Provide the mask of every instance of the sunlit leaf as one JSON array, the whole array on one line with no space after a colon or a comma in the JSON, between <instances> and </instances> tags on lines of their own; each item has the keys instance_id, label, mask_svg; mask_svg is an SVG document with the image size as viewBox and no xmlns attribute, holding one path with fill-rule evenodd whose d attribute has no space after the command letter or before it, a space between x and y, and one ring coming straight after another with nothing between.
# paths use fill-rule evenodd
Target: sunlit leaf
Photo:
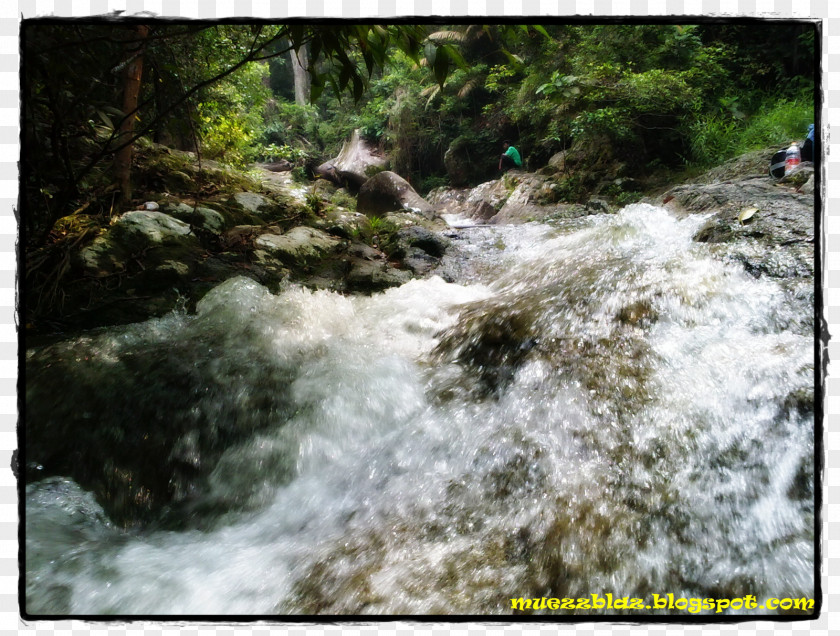
<instances>
[{"instance_id":1,"label":"sunlit leaf","mask_svg":"<svg viewBox=\"0 0 840 636\"><path fill-rule=\"evenodd\" d=\"M747 220L754 216L754 214L759 211L757 207L746 207L741 210L737 218L738 222L742 224Z\"/></svg>"},{"instance_id":2,"label":"sunlit leaf","mask_svg":"<svg viewBox=\"0 0 840 636\"><path fill-rule=\"evenodd\" d=\"M433 42L437 43L462 42L464 39L464 34L456 31L440 31L429 34L427 39Z\"/></svg>"}]
</instances>

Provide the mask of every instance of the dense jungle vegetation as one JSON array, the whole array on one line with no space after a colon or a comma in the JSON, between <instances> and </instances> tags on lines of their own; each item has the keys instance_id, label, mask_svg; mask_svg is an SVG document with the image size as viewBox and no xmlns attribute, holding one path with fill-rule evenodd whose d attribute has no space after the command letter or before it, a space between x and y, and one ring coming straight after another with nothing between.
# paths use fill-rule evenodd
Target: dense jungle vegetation
<instances>
[{"instance_id":1,"label":"dense jungle vegetation","mask_svg":"<svg viewBox=\"0 0 840 636\"><path fill-rule=\"evenodd\" d=\"M558 151L569 149L578 168L563 181L558 195L571 202L589 195L605 174L639 179L709 166L745 151L803 138L808 124L814 121L816 28L814 24L770 21L687 24L550 24L544 25L291 23L253 25L120 21L85 23L31 20L23 25L23 222L27 247L36 248L84 228L88 219L116 214L155 186L131 174L132 150L149 140L243 168L256 161L288 160L301 180L317 163L334 156L354 128L387 149L394 169L422 194L439 185L472 185L496 176L501 139L510 138L523 154L526 169L536 170ZM194 183L197 193L216 187L209 183ZM633 192L606 193L631 199Z\"/></svg>"}]
</instances>

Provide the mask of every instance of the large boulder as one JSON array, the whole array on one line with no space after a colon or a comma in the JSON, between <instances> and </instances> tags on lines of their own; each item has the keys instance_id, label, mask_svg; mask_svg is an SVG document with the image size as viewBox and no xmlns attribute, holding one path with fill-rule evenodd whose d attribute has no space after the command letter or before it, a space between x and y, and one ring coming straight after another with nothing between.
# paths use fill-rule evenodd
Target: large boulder
<instances>
[{"instance_id":1,"label":"large boulder","mask_svg":"<svg viewBox=\"0 0 840 636\"><path fill-rule=\"evenodd\" d=\"M433 189L426 195L426 199L436 210L440 214L458 214L463 213L466 200L472 191L470 188L453 188L444 186Z\"/></svg>"},{"instance_id":2,"label":"large boulder","mask_svg":"<svg viewBox=\"0 0 840 636\"><path fill-rule=\"evenodd\" d=\"M477 220L487 221L500 211L512 192L503 178L483 183L471 190L465 201L464 215L469 218Z\"/></svg>"},{"instance_id":3,"label":"large boulder","mask_svg":"<svg viewBox=\"0 0 840 636\"><path fill-rule=\"evenodd\" d=\"M263 215L273 207L273 203L266 197L260 194L252 192L240 192L233 195L233 201L242 208L247 211L259 215Z\"/></svg>"},{"instance_id":4,"label":"large boulder","mask_svg":"<svg viewBox=\"0 0 840 636\"><path fill-rule=\"evenodd\" d=\"M164 204L164 211L168 214L186 223L195 228L209 232L218 235L225 229L226 223L224 216L219 212L210 208L199 206L195 206L182 202Z\"/></svg>"},{"instance_id":5,"label":"large boulder","mask_svg":"<svg viewBox=\"0 0 840 636\"><path fill-rule=\"evenodd\" d=\"M129 260L142 253L147 256L147 261L155 266L163 266L167 271L171 270L170 262L183 260L185 256L194 256L200 249L198 241L188 224L162 212L145 210L134 210L121 215L110 228L81 250L78 255L78 263L87 275L99 277L126 270Z\"/></svg>"},{"instance_id":6,"label":"large boulder","mask_svg":"<svg viewBox=\"0 0 840 636\"><path fill-rule=\"evenodd\" d=\"M497 213L488 219L488 223L495 224L512 224L561 218L574 218L590 214L592 210L581 204L553 203L554 199L552 189L553 183L546 176L530 173L524 173L513 177L506 177L514 187Z\"/></svg>"},{"instance_id":7,"label":"large boulder","mask_svg":"<svg viewBox=\"0 0 840 636\"><path fill-rule=\"evenodd\" d=\"M315 171L316 175L330 180L341 186L350 184L357 188L361 187L374 173L385 169L388 165L388 158L374 145L365 140L360 134L360 130L355 130L349 140L344 143L337 157L318 166Z\"/></svg>"},{"instance_id":8,"label":"large boulder","mask_svg":"<svg viewBox=\"0 0 840 636\"><path fill-rule=\"evenodd\" d=\"M413 272L417 275L425 275L438 266L442 257L450 245L450 241L440 234L418 225L411 225L401 228L389 236L383 248L391 258L400 261L403 267Z\"/></svg>"},{"instance_id":9,"label":"large boulder","mask_svg":"<svg viewBox=\"0 0 840 636\"><path fill-rule=\"evenodd\" d=\"M383 171L370 178L360 189L357 201L357 207L358 211L367 215L381 216L389 212L402 210L416 213L428 219L433 219L435 215L435 208L419 195L407 181L395 173L388 171Z\"/></svg>"},{"instance_id":10,"label":"large boulder","mask_svg":"<svg viewBox=\"0 0 840 636\"><path fill-rule=\"evenodd\" d=\"M363 258L351 257L347 260L350 268L345 281L346 290L353 292L371 293L402 285L411 279L410 272L393 268L384 262Z\"/></svg>"},{"instance_id":11,"label":"large boulder","mask_svg":"<svg viewBox=\"0 0 840 636\"><path fill-rule=\"evenodd\" d=\"M495 215L501 209L511 192L502 180L493 180L481 184L473 188L438 188L430 192L427 198L439 214L451 214L479 221L486 221Z\"/></svg>"},{"instance_id":12,"label":"large boulder","mask_svg":"<svg viewBox=\"0 0 840 636\"><path fill-rule=\"evenodd\" d=\"M270 233L263 234L254 240L254 246L258 249L263 250L287 264L305 264L322 259L338 249L341 245L341 240L322 231L308 226L298 226L281 235Z\"/></svg>"}]
</instances>

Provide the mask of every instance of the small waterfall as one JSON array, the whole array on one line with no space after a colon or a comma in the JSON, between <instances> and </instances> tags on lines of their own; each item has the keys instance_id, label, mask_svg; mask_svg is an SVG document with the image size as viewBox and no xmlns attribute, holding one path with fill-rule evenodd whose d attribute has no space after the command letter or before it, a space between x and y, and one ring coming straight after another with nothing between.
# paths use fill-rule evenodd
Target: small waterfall
<instances>
[{"instance_id":1,"label":"small waterfall","mask_svg":"<svg viewBox=\"0 0 840 636\"><path fill-rule=\"evenodd\" d=\"M442 267L457 274L457 284L432 276L368 298L290 288L276 296L246 278L227 281L209 293L192 316L178 313L144 323L85 334L27 352L27 442L44 456L28 467L26 593L28 612L86 614L510 614L510 598L616 596L813 597L814 539L813 291L751 276L720 247L691 241L703 218L675 219L662 209L638 203L614 215L592 216L554 227L536 224L465 229Z\"/></svg>"}]
</instances>

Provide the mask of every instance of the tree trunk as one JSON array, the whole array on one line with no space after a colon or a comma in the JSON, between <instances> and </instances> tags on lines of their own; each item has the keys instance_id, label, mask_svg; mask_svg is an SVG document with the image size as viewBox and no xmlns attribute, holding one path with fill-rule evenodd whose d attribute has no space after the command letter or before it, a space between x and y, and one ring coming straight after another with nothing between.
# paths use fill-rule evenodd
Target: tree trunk
<instances>
[{"instance_id":1,"label":"tree trunk","mask_svg":"<svg viewBox=\"0 0 840 636\"><path fill-rule=\"evenodd\" d=\"M311 79L307 69L309 64L309 55L308 44L303 44L297 51L293 50L290 52L294 79L295 102L300 105L305 105L309 103L311 91Z\"/></svg>"},{"instance_id":2,"label":"tree trunk","mask_svg":"<svg viewBox=\"0 0 840 636\"><path fill-rule=\"evenodd\" d=\"M142 51L143 41L148 36L149 28L144 25L137 25L131 37L137 40L127 44L125 52L127 62L123 71L123 97L122 112L126 115L120 125L120 129L116 144L121 145L133 136L134 128L134 123L137 117L136 112L141 85L143 61ZM130 202L132 194L131 181L131 166L133 151L133 143L125 146L115 153L115 174L120 190L122 203L126 204Z\"/></svg>"}]
</instances>

